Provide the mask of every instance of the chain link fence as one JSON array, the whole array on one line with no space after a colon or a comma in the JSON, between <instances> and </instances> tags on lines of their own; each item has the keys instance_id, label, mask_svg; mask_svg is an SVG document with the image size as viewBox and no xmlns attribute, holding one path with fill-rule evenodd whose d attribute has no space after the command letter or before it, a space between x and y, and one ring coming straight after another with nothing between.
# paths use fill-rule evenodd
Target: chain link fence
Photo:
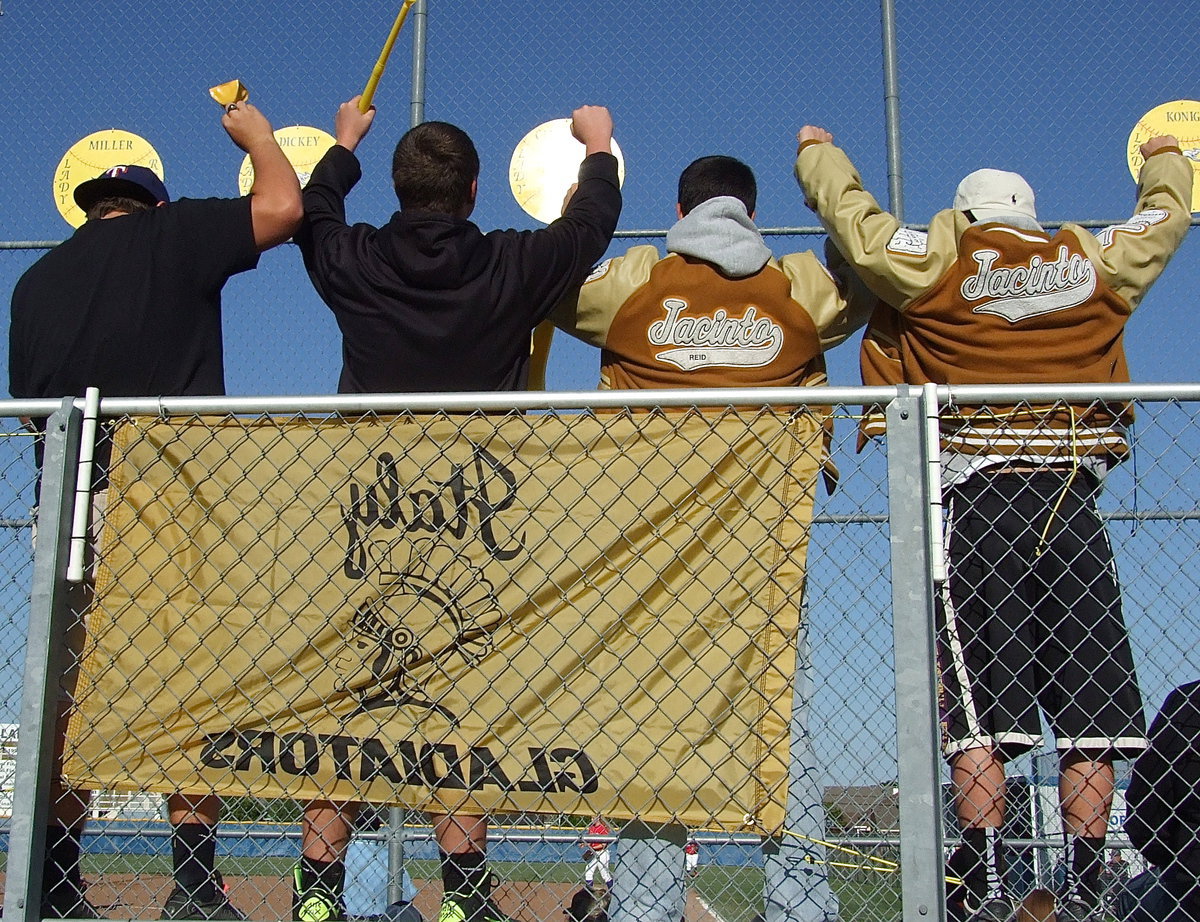
<instances>
[{"instance_id":1,"label":"chain link fence","mask_svg":"<svg viewBox=\"0 0 1200 922\"><path fill-rule=\"evenodd\" d=\"M347 885L353 913L377 912L388 896L407 896L426 919L436 916L442 888L428 813L490 813L496 904L514 919L557 919L582 883L591 822L603 819L619 905L631 885L630 819L672 820L700 846L696 872L686 871L682 840L665 853L686 891L685 919L745 922L765 913L792 873L813 900L788 918L900 919L905 905L937 907L943 854L960 840L938 738L933 636L935 547L921 399L892 399L888 436L856 452L856 405L878 394L837 391L831 452L841 477L832 496L820 482L821 434L812 416L735 394L739 408L645 413L570 406L521 414L509 394L469 416L432 412L438 400L396 415L394 405L332 407L284 400L266 407L165 401L161 416L136 416L122 430L97 561L97 604L89 608L75 721L68 732L67 774L95 790L82 865L92 902L113 918L157 918L171 889L171 848L161 795L219 790L225 800L216 861L235 906L251 918L288 918L305 802L318 797L404 806L359 823ZM1197 676L1195 460L1196 404L1141 389L1131 456L1107 476L1097 506L1111 541L1144 713L1151 718L1169 690ZM4 763L21 791L39 790L50 738L29 721L39 675L49 684L40 727L53 723L55 661L35 653L64 625L47 619L68 566L74 475L55 472L81 437L77 410L49 452L42 490L67 489L57 524L43 506L35 573L29 531L36 476L30 437L12 421L6 441L6 683L13 725L25 666L25 707L19 753L12 727ZM1017 895L1062 879L1054 735L1042 725L1008 763L1010 888ZM31 835L45 808L22 797L12 804L7 887L28 883ZM1141 861L1122 833L1129 763L1119 762L1109 842L1135 870ZM530 562L497 577L496 560L525 543ZM160 403L105 401L105 412L144 413Z\"/></svg>"},{"instance_id":2,"label":"chain link fence","mask_svg":"<svg viewBox=\"0 0 1200 922\"><path fill-rule=\"evenodd\" d=\"M795 130L808 121L830 127L882 202L891 183L903 191L904 217L918 223L946 205L961 174L985 164L1019 170L1032 181L1046 219L1123 219L1133 196L1123 154L1129 130L1154 104L1195 94L1184 56L1142 52L1173 47L1190 7L1168 0L1139 8L1094 3L1085 17L1023 6L1005 10L1001 21L936 5L902 5L896 10L902 152L886 126L879 7L841 2L811 12L771 0L721 10L634 2L616 9L580 4L450 4L429 0L426 62L413 79L415 53L401 41L378 97L380 122L361 152L365 176L350 201L350 219L381 223L395 206L387 178L391 146L415 113L460 124L473 135L484 160L477 220L483 226L531 226L506 192L509 154L525 131L586 101L611 105L628 167L621 235L613 250L658 239L672 218L676 177L695 156L717 152L740 156L759 174L759 224L783 230L766 238L777 254L818 245L791 172ZM895 567L911 593L912 547L896 548L895 516L921 517L889 488L888 446L874 441L856 455L852 399L835 409L839 490L816 489L808 551L800 697L807 709L806 748L820 772L827 844L785 822L775 844L745 830L696 828L701 864L688 882L688 918L745 922L764 910L764 884L778 855L826 869L843 919L894 919L904 906L932 905L945 842L957 842L952 810L931 831L925 813L900 819L905 802L919 804L924 780L950 781L922 721L920 679L896 674L922 640L900 648L892 630ZM141 134L159 149L173 195L234 195L241 156L221 133L206 87L238 75L277 127L301 123L329 129L337 104L360 89L395 11L360 2L299 8L270 0L223 12L122 1L104 7L2 0L0 70L12 91L0 103L10 125L24 125L37 112L39 131L13 131L0 141L9 169L0 252L0 289L6 291L49 244L70 232L52 207L53 167L72 142L95 130L117 126ZM1139 404L1133 456L1107 476L1098 504L1112 542L1143 705L1151 717L1171 688L1196 677L1195 482L1195 404L1156 397ZM293 247L264 254L259 270L233 279L224 291L226 362L231 393L300 394L332 391L338 367L338 331L306 280ZM159 793L134 793L128 785L94 797L84 867L92 899L114 917L155 918L170 888L169 834ZM587 803L549 815L505 810L493 819L491 858L501 877L499 904L522 919L555 918L582 878L585 826L612 803ZM33 569L31 530L37 475L29 434L14 418L31 410L10 405L0 444L0 575L5 755L15 756ZM219 852L235 904L255 918L287 917L292 868L300 848L300 799L244 794L226 797ZM1024 849L1011 863L1020 890L1061 875L1054 751L1042 744L1010 762L1012 800L1005 834ZM1127 338L1131 364L1140 380L1191 380L1186 350L1161 349L1191 328L1171 311L1194 297L1195 232L1141 308ZM408 870L424 917L436 916L439 887L436 847L422 813L408 811L357 837ZM595 360L568 341L555 345L548 378L553 388L591 388ZM832 383L857 382L852 348L831 355ZM1121 764L1110 830L1118 846L1128 765ZM14 819L15 842L34 834ZM903 461L915 460L916 443L905 443ZM610 846L619 876L622 843Z\"/></svg>"}]
</instances>

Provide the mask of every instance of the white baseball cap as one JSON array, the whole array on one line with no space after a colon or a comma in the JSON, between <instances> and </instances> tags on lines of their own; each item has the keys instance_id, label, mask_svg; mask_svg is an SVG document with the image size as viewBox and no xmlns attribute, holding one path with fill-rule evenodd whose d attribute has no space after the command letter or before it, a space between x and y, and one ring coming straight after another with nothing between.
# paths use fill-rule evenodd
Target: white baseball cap
<instances>
[{"instance_id":1,"label":"white baseball cap","mask_svg":"<svg viewBox=\"0 0 1200 922\"><path fill-rule=\"evenodd\" d=\"M955 210L971 212L976 222L999 219L1005 216L1022 215L1037 221L1034 191L1020 174L992 169L980 169L968 175L960 182L955 195L953 206Z\"/></svg>"}]
</instances>

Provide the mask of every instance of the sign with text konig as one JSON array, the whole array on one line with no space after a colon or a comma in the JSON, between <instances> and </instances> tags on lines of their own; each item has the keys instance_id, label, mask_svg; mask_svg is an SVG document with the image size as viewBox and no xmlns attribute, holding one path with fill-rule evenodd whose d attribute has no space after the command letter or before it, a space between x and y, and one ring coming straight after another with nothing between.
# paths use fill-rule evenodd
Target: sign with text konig
<instances>
[{"instance_id":1,"label":"sign with text konig","mask_svg":"<svg viewBox=\"0 0 1200 922\"><path fill-rule=\"evenodd\" d=\"M67 751L66 772L75 784L154 791L371 801L434 810L567 812L715 827L777 829L782 823L796 632L815 483L823 450L820 420L805 411L767 411L338 419L134 418L119 427L96 588Z\"/></svg>"}]
</instances>

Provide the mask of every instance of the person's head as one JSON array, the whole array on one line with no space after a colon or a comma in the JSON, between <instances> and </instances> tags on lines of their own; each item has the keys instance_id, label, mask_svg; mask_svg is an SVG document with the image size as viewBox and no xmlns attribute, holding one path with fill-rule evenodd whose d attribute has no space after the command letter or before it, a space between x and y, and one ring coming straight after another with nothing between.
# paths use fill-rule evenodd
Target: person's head
<instances>
[{"instance_id":1,"label":"person's head","mask_svg":"<svg viewBox=\"0 0 1200 922\"><path fill-rule=\"evenodd\" d=\"M719 196L731 196L740 200L745 206L748 214L753 218L756 208L757 187L754 175L749 166L734 158L726 156L715 155L699 158L688 165L680 175L677 200L679 216L685 216L699 204Z\"/></svg>"},{"instance_id":2,"label":"person's head","mask_svg":"<svg viewBox=\"0 0 1200 922\"><path fill-rule=\"evenodd\" d=\"M1056 903L1054 894L1046 889L1038 888L1033 890L1022 900L1017 909L1014 922L1056 922Z\"/></svg>"},{"instance_id":3,"label":"person's head","mask_svg":"<svg viewBox=\"0 0 1200 922\"><path fill-rule=\"evenodd\" d=\"M591 888L586 887L575 892L564 912L567 922L607 922L609 901L607 893L598 896Z\"/></svg>"},{"instance_id":4,"label":"person's head","mask_svg":"<svg viewBox=\"0 0 1200 922\"><path fill-rule=\"evenodd\" d=\"M118 165L107 170L96 178L85 181L75 188L73 195L76 204L85 214L88 221L103 218L111 214L126 214L155 208L168 203L170 199L164 184L153 171L145 167L134 165Z\"/></svg>"},{"instance_id":5,"label":"person's head","mask_svg":"<svg viewBox=\"0 0 1200 922\"><path fill-rule=\"evenodd\" d=\"M393 185L401 207L468 217L474 207L480 163L476 148L468 135L457 127L443 122L432 121L423 123L409 130L397 144L393 157L392 168Z\"/></svg>"},{"instance_id":6,"label":"person's head","mask_svg":"<svg viewBox=\"0 0 1200 922\"><path fill-rule=\"evenodd\" d=\"M1021 216L1037 222L1034 192L1024 178L1017 173L991 169L980 169L964 177L956 191L953 208L966 213L973 222L1001 220L1007 217Z\"/></svg>"}]
</instances>

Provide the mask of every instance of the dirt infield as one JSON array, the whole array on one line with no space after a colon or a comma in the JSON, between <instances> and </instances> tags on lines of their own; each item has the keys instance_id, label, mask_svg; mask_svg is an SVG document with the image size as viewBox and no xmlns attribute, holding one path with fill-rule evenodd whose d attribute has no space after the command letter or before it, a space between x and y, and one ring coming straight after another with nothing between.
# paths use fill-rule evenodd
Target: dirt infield
<instances>
[{"instance_id":1,"label":"dirt infield","mask_svg":"<svg viewBox=\"0 0 1200 922\"><path fill-rule=\"evenodd\" d=\"M94 880L87 893L88 898L108 919L158 919L172 885L171 878L161 875L109 874ZM565 907L578 886L564 883L522 881L503 881L494 892L495 901L502 912L518 922L563 922ZM226 878L230 899L250 920L291 920L291 885L288 879L267 876ZM413 881L418 890L415 906L427 922L436 922L441 896L440 881ZM693 892L689 892L683 922L723 922L702 903Z\"/></svg>"}]
</instances>

